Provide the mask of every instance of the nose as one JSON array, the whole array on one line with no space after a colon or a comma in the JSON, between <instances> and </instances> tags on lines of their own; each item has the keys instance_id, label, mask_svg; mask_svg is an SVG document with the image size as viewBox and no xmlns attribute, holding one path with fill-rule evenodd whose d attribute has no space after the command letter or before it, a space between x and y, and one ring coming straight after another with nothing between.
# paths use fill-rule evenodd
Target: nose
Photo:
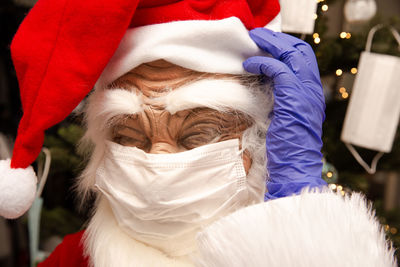
<instances>
[{"instance_id":1,"label":"nose","mask_svg":"<svg viewBox=\"0 0 400 267\"><path fill-rule=\"evenodd\" d=\"M173 144L165 142L156 142L158 143L153 143L149 152L149 153L154 154L162 154L175 153L179 152L179 149L176 144Z\"/></svg>"}]
</instances>

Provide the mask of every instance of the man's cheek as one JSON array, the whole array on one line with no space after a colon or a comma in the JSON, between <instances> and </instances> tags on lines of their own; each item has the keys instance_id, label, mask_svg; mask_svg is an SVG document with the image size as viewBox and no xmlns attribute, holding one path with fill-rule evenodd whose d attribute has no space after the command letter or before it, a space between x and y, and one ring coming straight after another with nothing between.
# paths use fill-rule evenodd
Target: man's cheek
<instances>
[{"instance_id":1,"label":"man's cheek","mask_svg":"<svg viewBox=\"0 0 400 267\"><path fill-rule=\"evenodd\" d=\"M243 161L243 163L245 170L247 176L249 171L249 170L252 164L252 160L250 156L250 153L246 150L245 150L242 157Z\"/></svg>"}]
</instances>

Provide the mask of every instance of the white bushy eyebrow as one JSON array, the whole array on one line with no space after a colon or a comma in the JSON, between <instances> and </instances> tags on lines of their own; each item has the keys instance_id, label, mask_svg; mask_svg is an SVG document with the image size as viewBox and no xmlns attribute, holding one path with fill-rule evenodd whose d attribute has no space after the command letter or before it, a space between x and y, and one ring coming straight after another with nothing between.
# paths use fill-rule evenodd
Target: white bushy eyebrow
<instances>
[{"instance_id":1,"label":"white bushy eyebrow","mask_svg":"<svg viewBox=\"0 0 400 267\"><path fill-rule=\"evenodd\" d=\"M173 114L179 111L203 107L210 108L220 112L233 111L238 111L248 115L252 116L254 112L254 105L256 102L253 95L246 86L242 85L238 80L228 79L204 79L189 83L170 91L164 96L143 101L143 95L137 92L140 90L129 90L120 88L108 89L96 94L91 102L90 117L94 118L102 124L105 124L114 117L120 115L131 115L139 113L143 111L144 103L153 104L164 106L166 110Z\"/></svg>"},{"instance_id":2,"label":"white bushy eyebrow","mask_svg":"<svg viewBox=\"0 0 400 267\"><path fill-rule=\"evenodd\" d=\"M107 122L116 116L120 115L124 115L140 113L143 109L143 101L141 95L136 92L125 90L127 89L107 89L103 91L98 93L96 92L92 99L91 99L88 111L88 121L91 122L96 121L102 125L107 125Z\"/></svg>"},{"instance_id":3,"label":"white bushy eyebrow","mask_svg":"<svg viewBox=\"0 0 400 267\"><path fill-rule=\"evenodd\" d=\"M129 91L125 89L113 89L105 91L104 99L104 103L103 110L99 111L102 113L107 114L107 119L111 118L117 115L130 114L140 113L143 109L143 101L142 96L134 91Z\"/></svg>"},{"instance_id":4,"label":"white bushy eyebrow","mask_svg":"<svg viewBox=\"0 0 400 267\"><path fill-rule=\"evenodd\" d=\"M253 100L253 96L246 86L242 85L239 81L226 79L203 79L180 87L172 91L168 94L157 99L159 102L164 104L166 109L172 114L182 110L191 109L201 107L205 107L224 112L230 110L235 110L247 113L248 109L252 106Z\"/></svg>"}]
</instances>

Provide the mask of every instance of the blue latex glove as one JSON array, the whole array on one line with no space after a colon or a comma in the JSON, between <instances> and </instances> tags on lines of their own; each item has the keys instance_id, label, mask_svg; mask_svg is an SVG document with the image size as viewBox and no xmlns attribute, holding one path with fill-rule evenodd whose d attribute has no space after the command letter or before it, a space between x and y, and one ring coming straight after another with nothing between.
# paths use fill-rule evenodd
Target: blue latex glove
<instances>
[{"instance_id":1,"label":"blue latex glove","mask_svg":"<svg viewBox=\"0 0 400 267\"><path fill-rule=\"evenodd\" d=\"M322 165L322 155L320 151L322 146L322 123L325 117L324 111L325 107L323 92L315 56L310 46L301 40L286 34L275 32L262 28L258 28L249 32L251 37L261 49L271 54L274 58L257 56L247 59L243 64L246 71L256 74L262 74L272 81L274 98L274 105L271 117L271 122L266 138L269 178L267 185L268 191L265 196L265 200L287 196L298 193L305 187L320 187L327 184L321 177Z\"/></svg>"}]
</instances>

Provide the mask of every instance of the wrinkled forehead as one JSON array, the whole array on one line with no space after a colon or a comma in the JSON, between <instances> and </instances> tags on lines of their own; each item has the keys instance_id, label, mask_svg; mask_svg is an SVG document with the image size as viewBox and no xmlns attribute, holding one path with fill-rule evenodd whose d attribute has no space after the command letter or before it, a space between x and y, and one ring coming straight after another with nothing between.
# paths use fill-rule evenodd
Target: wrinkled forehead
<instances>
[{"instance_id":1,"label":"wrinkled forehead","mask_svg":"<svg viewBox=\"0 0 400 267\"><path fill-rule=\"evenodd\" d=\"M146 96L152 98L164 95L169 91L174 90L179 87L192 81L207 77L211 75L215 76L215 74L201 73L175 65L164 60L159 60L143 64L133 69L116 80L111 85L111 87L137 91Z\"/></svg>"}]
</instances>

